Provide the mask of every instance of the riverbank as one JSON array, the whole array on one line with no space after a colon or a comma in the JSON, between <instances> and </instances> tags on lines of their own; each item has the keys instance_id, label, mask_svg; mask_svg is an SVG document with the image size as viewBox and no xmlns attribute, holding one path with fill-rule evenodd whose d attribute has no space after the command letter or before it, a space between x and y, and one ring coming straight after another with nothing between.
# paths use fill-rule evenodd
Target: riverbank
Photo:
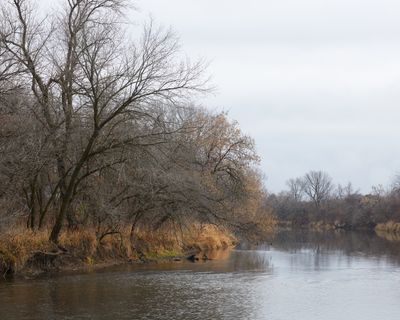
<instances>
[{"instance_id":1,"label":"riverbank","mask_svg":"<svg viewBox=\"0 0 400 320\"><path fill-rule=\"evenodd\" d=\"M390 222L378 224L375 228L377 235L390 241L395 242L399 242L400 240L400 223L399 223L392 221L388 221Z\"/></svg>"},{"instance_id":2,"label":"riverbank","mask_svg":"<svg viewBox=\"0 0 400 320\"><path fill-rule=\"evenodd\" d=\"M302 225L298 225L294 224L289 221L280 221L278 224L278 228L281 230L305 230L317 232L340 231L345 231L352 232L350 231L360 232L375 233L379 237L392 242L400 242L400 223L391 221L384 223L380 223L376 225L366 226L355 226L341 223L337 222L333 223L328 223L321 221L311 222L308 224Z\"/></svg>"},{"instance_id":3,"label":"riverbank","mask_svg":"<svg viewBox=\"0 0 400 320\"><path fill-rule=\"evenodd\" d=\"M380 232L385 232L396 233L400 235L400 223L392 221L390 221L386 223L381 223L376 225L375 230L376 230Z\"/></svg>"},{"instance_id":4,"label":"riverbank","mask_svg":"<svg viewBox=\"0 0 400 320\"><path fill-rule=\"evenodd\" d=\"M33 276L48 272L57 272L92 269L96 269L118 264L130 263L160 262L190 258L196 260L199 253L212 250L225 249L235 245L236 239L230 231L226 229L207 224L208 225L193 225L185 229L177 229L173 225L157 230L143 229L137 230L133 236L128 229L101 235L93 229L86 229L62 232L58 246L48 241L49 235L49 230L36 231L22 230L5 233L0 238L0 273L3 277L12 275Z\"/></svg>"},{"instance_id":5,"label":"riverbank","mask_svg":"<svg viewBox=\"0 0 400 320\"><path fill-rule=\"evenodd\" d=\"M227 255L205 263L176 263L133 265L124 265L105 269L100 272L88 272L63 273L58 276L44 277L39 281L19 279L0 286L0 319L14 320L47 319L134 319L138 320L161 319L189 319L193 320L214 319L256 320L299 319L315 320L362 319L375 319L396 320L400 318L399 292L397 284L400 280L400 246L366 232L315 232L304 230L293 230L272 234L257 246L242 247L238 250L219 250ZM338 312L342 306L346 312Z\"/></svg>"},{"instance_id":6,"label":"riverbank","mask_svg":"<svg viewBox=\"0 0 400 320\"><path fill-rule=\"evenodd\" d=\"M385 223L358 225L343 223L339 221L331 222L326 222L321 220L319 221L313 221L306 224L297 224L290 221L279 221L277 225L283 229L306 229L316 231L338 230L367 231L388 232L392 233L396 233L400 234L400 223L392 221L389 221Z\"/></svg>"}]
</instances>

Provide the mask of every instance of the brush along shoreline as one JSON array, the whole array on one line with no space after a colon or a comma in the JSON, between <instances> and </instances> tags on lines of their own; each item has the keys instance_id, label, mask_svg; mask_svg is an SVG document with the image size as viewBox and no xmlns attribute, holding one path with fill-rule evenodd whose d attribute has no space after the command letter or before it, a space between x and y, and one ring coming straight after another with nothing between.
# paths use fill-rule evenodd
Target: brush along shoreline
<instances>
[{"instance_id":1,"label":"brush along shoreline","mask_svg":"<svg viewBox=\"0 0 400 320\"><path fill-rule=\"evenodd\" d=\"M101 235L93 229L86 229L62 232L58 245L48 241L49 230L37 231L31 231L23 230L5 234L0 237L0 277L6 278L10 276L35 277L43 274L76 271L95 270L121 264L177 262L187 260L196 261L212 259L207 252L231 248L236 244L237 240L228 229L207 224L205 225L195 225L179 231L171 227L157 230L141 229L131 234L128 229Z\"/></svg>"}]
</instances>

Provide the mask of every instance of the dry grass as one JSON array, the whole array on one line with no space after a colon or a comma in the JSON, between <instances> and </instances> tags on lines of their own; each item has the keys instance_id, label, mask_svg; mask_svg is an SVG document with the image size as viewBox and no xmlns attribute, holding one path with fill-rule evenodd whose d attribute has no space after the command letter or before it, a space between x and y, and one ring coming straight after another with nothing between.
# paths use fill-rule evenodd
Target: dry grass
<instances>
[{"instance_id":1,"label":"dry grass","mask_svg":"<svg viewBox=\"0 0 400 320\"><path fill-rule=\"evenodd\" d=\"M326 223L322 221L318 221L316 222L312 222L309 224L309 228L312 230L317 231L325 231L334 229L334 225L332 224Z\"/></svg>"},{"instance_id":2,"label":"dry grass","mask_svg":"<svg viewBox=\"0 0 400 320\"><path fill-rule=\"evenodd\" d=\"M134 239L131 239L128 228L119 234L108 235L99 242L94 229L86 229L62 232L59 243L68 253L63 261L61 267L67 265L76 267L89 266L105 263L119 262L149 258L170 257L183 255L185 250L206 250L226 248L233 245L236 240L227 230L218 228L212 225L195 225L183 230L170 225L156 231L143 228L136 232ZM0 236L0 272L5 272L11 265L13 270L18 271L24 270L29 260L35 252L57 252L60 248L48 241L50 230L34 231L36 232L20 228L4 234Z\"/></svg>"},{"instance_id":3,"label":"dry grass","mask_svg":"<svg viewBox=\"0 0 400 320\"><path fill-rule=\"evenodd\" d=\"M117 253L119 258L122 258L120 245L120 241L113 237L109 237L101 244L97 241L96 232L92 229L78 230L70 232L61 232L59 245L67 250L70 263L85 265L91 265L99 261L115 258ZM34 231L23 229L19 229L3 234L0 238L0 257L12 257L12 262L13 268L17 271L21 270L25 268L29 259L32 257L35 252L60 252L59 248L54 244L48 241L50 232L49 230ZM127 256L122 257L127 259Z\"/></svg>"},{"instance_id":4,"label":"dry grass","mask_svg":"<svg viewBox=\"0 0 400 320\"><path fill-rule=\"evenodd\" d=\"M214 225L206 224L204 225L198 225L193 227L191 232L186 233L183 237L184 247L187 248L195 248L203 251L206 250L215 250L228 248L236 243L236 238L227 230L221 227L218 227Z\"/></svg>"},{"instance_id":5,"label":"dry grass","mask_svg":"<svg viewBox=\"0 0 400 320\"><path fill-rule=\"evenodd\" d=\"M392 221L388 221L390 222L378 224L375 228L377 235L390 241L400 241L400 223Z\"/></svg>"},{"instance_id":6,"label":"dry grass","mask_svg":"<svg viewBox=\"0 0 400 320\"><path fill-rule=\"evenodd\" d=\"M0 251L8 255L13 257L13 262L15 270L22 269L28 259L32 254L32 252L39 251L50 251L55 249L53 244L48 241L49 234L48 230L35 232L28 230L24 230L21 229L3 234L0 238Z\"/></svg>"},{"instance_id":7,"label":"dry grass","mask_svg":"<svg viewBox=\"0 0 400 320\"><path fill-rule=\"evenodd\" d=\"M173 225L166 226L156 231L154 231L147 229L140 229L137 233L137 239L135 244L147 255L158 257L159 256L163 257L168 256L176 256L183 255L185 251L192 251L190 250L201 251L223 249L232 246L237 241L228 230L208 224L193 224L189 227L183 229Z\"/></svg>"},{"instance_id":8,"label":"dry grass","mask_svg":"<svg viewBox=\"0 0 400 320\"><path fill-rule=\"evenodd\" d=\"M375 229L381 231L391 232L400 233L400 224L399 222L389 221L390 222L378 224Z\"/></svg>"}]
</instances>

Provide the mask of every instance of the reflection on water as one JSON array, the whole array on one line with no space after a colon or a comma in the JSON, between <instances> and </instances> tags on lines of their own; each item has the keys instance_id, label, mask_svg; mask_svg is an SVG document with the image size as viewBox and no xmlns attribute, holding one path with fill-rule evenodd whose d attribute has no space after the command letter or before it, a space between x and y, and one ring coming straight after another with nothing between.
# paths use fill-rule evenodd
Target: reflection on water
<instances>
[{"instance_id":1,"label":"reflection on water","mask_svg":"<svg viewBox=\"0 0 400 320\"><path fill-rule=\"evenodd\" d=\"M16 280L0 284L0 319L220 319L250 319L287 320L340 319L384 320L400 319L400 243L392 242L366 233L325 233L281 232L267 239L264 243L257 246L242 245L232 252L218 252L218 260L195 263L176 263L147 266L127 266L96 273L64 276L28 281Z\"/></svg>"},{"instance_id":2,"label":"reflection on water","mask_svg":"<svg viewBox=\"0 0 400 320\"><path fill-rule=\"evenodd\" d=\"M389 232L380 230L377 230L377 235L380 236L380 237L393 242L400 242L400 234L398 233Z\"/></svg>"},{"instance_id":3,"label":"reflection on water","mask_svg":"<svg viewBox=\"0 0 400 320\"><path fill-rule=\"evenodd\" d=\"M345 257L349 260L356 259L360 257L364 257L381 261L388 264L400 265L400 241L395 241L397 236L390 234L383 234L378 237L372 232L348 232L342 231L320 232L308 232L300 230L280 232L270 236L265 242L257 246L253 245L241 244L241 248L249 250L278 250L288 252L292 254L310 252L315 259L315 268L319 266L318 259L325 259L334 253L333 258L337 258L338 256Z\"/></svg>"}]
</instances>

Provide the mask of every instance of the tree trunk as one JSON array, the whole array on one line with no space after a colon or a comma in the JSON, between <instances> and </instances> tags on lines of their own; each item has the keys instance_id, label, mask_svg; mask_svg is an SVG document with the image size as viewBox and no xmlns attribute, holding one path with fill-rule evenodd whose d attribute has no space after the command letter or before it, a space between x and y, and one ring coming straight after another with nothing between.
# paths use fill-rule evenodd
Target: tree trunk
<instances>
[{"instance_id":1,"label":"tree trunk","mask_svg":"<svg viewBox=\"0 0 400 320\"><path fill-rule=\"evenodd\" d=\"M98 135L98 131L96 128L95 130L90 138L88 143L80 159L76 165L70 178L68 183L68 187L66 188L65 193L61 193L62 202L54 225L50 236L49 240L57 244L64 220L68 210L70 207L74 193L75 188L79 182L78 178L81 170L84 164L87 160Z\"/></svg>"},{"instance_id":2,"label":"tree trunk","mask_svg":"<svg viewBox=\"0 0 400 320\"><path fill-rule=\"evenodd\" d=\"M35 185L36 181L36 177L35 180L31 183L30 188L31 193L29 201L29 204L30 212L27 223L27 228L29 228L33 230L35 227L35 223L37 211L38 207L36 199L36 187Z\"/></svg>"},{"instance_id":3,"label":"tree trunk","mask_svg":"<svg viewBox=\"0 0 400 320\"><path fill-rule=\"evenodd\" d=\"M52 230L51 233L49 240L57 244L59 239L59 235L61 231L62 227L62 226L66 212L69 205L69 199L65 198L63 200L54 225Z\"/></svg>"}]
</instances>

